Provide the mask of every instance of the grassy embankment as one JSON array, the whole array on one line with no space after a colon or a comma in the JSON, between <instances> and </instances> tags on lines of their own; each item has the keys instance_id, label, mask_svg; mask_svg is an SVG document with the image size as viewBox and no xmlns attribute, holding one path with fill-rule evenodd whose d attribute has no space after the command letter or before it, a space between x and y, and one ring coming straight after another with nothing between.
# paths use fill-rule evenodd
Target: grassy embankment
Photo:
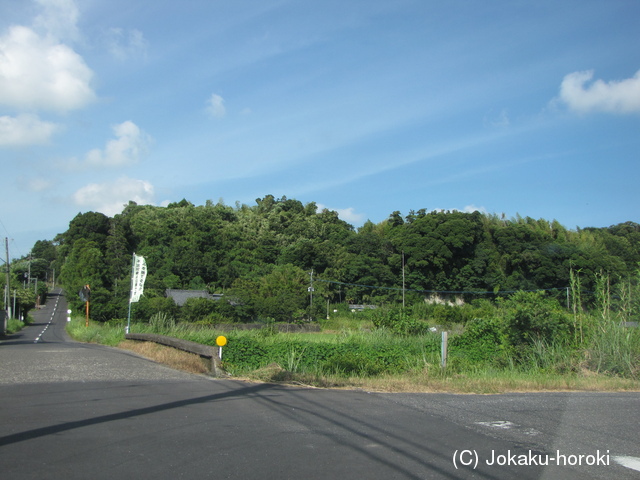
<instances>
[{"instance_id":1,"label":"grassy embankment","mask_svg":"<svg viewBox=\"0 0 640 480\"><path fill-rule=\"evenodd\" d=\"M18 319L13 319L15 318L8 319L7 324L7 329L6 334L12 334L16 333L29 324L33 322L33 319L28 315L24 322Z\"/></svg>"},{"instance_id":2,"label":"grassy embankment","mask_svg":"<svg viewBox=\"0 0 640 480\"><path fill-rule=\"evenodd\" d=\"M447 369L440 366L440 334L396 335L383 330L375 330L371 324L344 319L334 319L330 322L322 322L323 333L288 334L275 332L268 328L258 331L236 331L224 333L200 326L159 322L132 325L132 331L139 333L158 333L186 339L204 344L215 345L216 336L224 334L230 341L223 351L223 365L234 378L256 381L277 382L326 388L357 388L372 391L491 393L535 391L640 391L640 383L633 368L621 373L604 372L592 359L597 353L562 347L541 345L518 362L508 362L497 365L487 362L474 363L465 358L465 351L451 347ZM68 327L69 333L79 341L100 343L130 350L173 367L196 373L206 373L206 369L199 357L158 345L125 340L123 323L110 325L91 322L86 328L83 319L75 318ZM620 346L612 343L611 348L619 352ZM617 362L626 362L623 355Z\"/></svg>"}]
</instances>

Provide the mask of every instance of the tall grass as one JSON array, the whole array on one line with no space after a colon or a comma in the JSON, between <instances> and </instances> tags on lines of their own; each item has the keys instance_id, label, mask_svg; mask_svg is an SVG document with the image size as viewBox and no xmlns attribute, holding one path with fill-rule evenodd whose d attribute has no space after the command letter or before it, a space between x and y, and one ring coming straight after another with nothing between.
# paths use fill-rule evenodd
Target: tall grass
<instances>
[{"instance_id":1,"label":"tall grass","mask_svg":"<svg viewBox=\"0 0 640 480\"><path fill-rule=\"evenodd\" d=\"M72 317L70 322L67 325L67 331L71 337L78 341L89 343L97 343L112 346L116 346L124 340L124 325L117 323L115 324L101 323L90 321L87 327L85 317Z\"/></svg>"},{"instance_id":2,"label":"tall grass","mask_svg":"<svg viewBox=\"0 0 640 480\"><path fill-rule=\"evenodd\" d=\"M149 326L151 330L155 333L162 334L168 332L172 332L176 326L176 322L174 317L165 312L157 312L150 317L149 322Z\"/></svg>"},{"instance_id":3,"label":"tall grass","mask_svg":"<svg viewBox=\"0 0 640 480\"><path fill-rule=\"evenodd\" d=\"M622 282L619 291L620 295L614 299L611 286L611 279L607 273L601 272L595 275L596 290L594 307L588 316L583 311L575 312L575 316L583 317L587 316L588 334L583 344L585 348L585 364L595 372L631 378L636 380L640 378L640 329L636 327L627 327L624 323L632 318L640 316L640 305L638 301L640 294L640 285L636 283L632 288L631 281ZM640 277L640 271L636 274Z\"/></svg>"},{"instance_id":4,"label":"tall grass","mask_svg":"<svg viewBox=\"0 0 640 480\"><path fill-rule=\"evenodd\" d=\"M29 315L24 322L18 319L13 318L7 319L7 326L6 333L9 334L17 333L19 331L27 325L33 322L33 319Z\"/></svg>"},{"instance_id":5,"label":"tall grass","mask_svg":"<svg viewBox=\"0 0 640 480\"><path fill-rule=\"evenodd\" d=\"M232 376L268 381L287 381L325 387L357 387L383 391L439 391L493 393L505 391L556 390L611 390L640 389L638 377L640 330L622 328L618 322L597 323L598 329L584 329L585 342L575 342L573 338L551 342L535 341L517 357L503 356L498 363L493 358L479 359L465 354L465 345L450 349L451 358L446 369L440 366L440 335L428 332L420 335L399 335L383 328L370 330L366 322L357 322L349 315L343 324L335 317L323 333L279 333L276 329L220 331L201 325L179 323L165 315L157 315L148 323L133 323L130 330L137 333L158 333L213 346L219 334L228 337L228 343L224 348L223 365ZM69 333L79 340L117 346L124 338L124 322L116 321L102 324L92 322L85 328L84 318L74 318L68 327ZM596 325L595 319L581 311L583 325Z\"/></svg>"},{"instance_id":6,"label":"tall grass","mask_svg":"<svg viewBox=\"0 0 640 480\"><path fill-rule=\"evenodd\" d=\"M636 328L628 328L610 320L605 320L599 331L593 335L587 354L587 365L596 372L612 374L636 379L640 378L640 330Z\"/></svg>"},{"instance_id":7,"label":"tall grass","mask_svg":"<svg viewBox=\"0 0 640 480\"><path fill-rule=\"evenodd\" d=\"M576 373L580 370L581 360L579 350L569 344L561 342L555 342L547 343L536 339L532 344L530 348L525 354L523 361L520 367L521 371L546 373L567 374Z\"/></svg>"}]
</instances>

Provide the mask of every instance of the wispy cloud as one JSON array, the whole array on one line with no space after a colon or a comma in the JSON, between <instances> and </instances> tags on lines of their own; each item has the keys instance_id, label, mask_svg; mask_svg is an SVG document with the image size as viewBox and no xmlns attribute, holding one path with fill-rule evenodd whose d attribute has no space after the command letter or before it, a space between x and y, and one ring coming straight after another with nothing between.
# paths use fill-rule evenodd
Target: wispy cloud
<instances>
[{"instance_id":1,"label":"wispy cloud","mask_svg":"<svg viewBox=\"0 0 640 480\"><path fill-rule=\"evenodd\" d=\"M0 116L0 147L7 146L23 146L48 143L51 137L59 128L56 124L50 122L42 121L37 115L29 114L21 114L15 117L9 116Z\"/></svg>"},{"instance_id":2,"label":"wispy cloud","mask_svg":"<svg viewBox=\"0 0 640 480\"><path fill-rule=\"evenodd\" d=\"M23 181L27 189L32 192L43 192L53 187L55 183L53 180L39 177L29 178Z\"/></svg>"},{"instance_id":3,"label":"wispy cloud","mask_svg":"<svg viewBox=\"0 0 640 480\"><path fill-rule=\"evenodd\" d=\"M223 118L226 114L226 108L224 104L225 102L221 96L213 93L206 103L206 112L213 117L218 118Z\"/></svg>"},{"instance_id":4,"label":"wispy cloud","mask_svg":"<svg viewBox=\"0 0 640 480\"><path fill-rule=\"evenodd\" d=\"M115 27L109 29L105 36L105 39L108 50L112 56L119 60L146 58L148 47L148 43L142 32L136 29L125 30L119 27Z\"/></svg>"},{"instance_id":5,"label":"wispy cloud","mask_svg":"<svg viewBox=\"0 0 640 480\"><path fill-rule=\"evenodd\" d=\"M77 27L77 23L79 16L79 11L74 0L35 0L41 6L42 12L34 19L34 29L41 30L48 36L60 40L64 39L75 40L79 39L79 32Z\"/></svg>"},{"instance_id":6,"label":"wispy cloud","mask_svg":"<svg viewBox=\"0 0 640 480\"><path fill-rule=\"evenodd\" d=\"M488 127L499 128L508 128L511 124L510 118L507 110L503 109L498 115L489 115L484 118L484 125Z\"/></svg>"},{"instance_id":7,"label":"wispy cloud","mask_svg":"<svg viewBox=\"0 0 640 480\"><path fill-rule=\"evenodd\" d=\"M594 76L594 71L582 71L569 74L564 77L560 87L560 100L566 104L571 110L581 113L597 112L620 113L625 114L629 113L640 112L640 70L631 78L618 81L605 82L599 79L588 85Z\"/></svg>"},{"instance_id":8,"label":"wispy cloud","mask_svg":"<svg viewBox=\"0 0 640 480\"><path fill-rule=\"evenodd\" d=\"M113 182L95 183L88 184L75 192L72 198L75 205L82 208L100 212L110 216L120 213L129 201L133 201L139 204L152 204L154 200L154 187L150 182L142 180L132 179L128 177L122 177Z\"/></svg>"}]
</instances>

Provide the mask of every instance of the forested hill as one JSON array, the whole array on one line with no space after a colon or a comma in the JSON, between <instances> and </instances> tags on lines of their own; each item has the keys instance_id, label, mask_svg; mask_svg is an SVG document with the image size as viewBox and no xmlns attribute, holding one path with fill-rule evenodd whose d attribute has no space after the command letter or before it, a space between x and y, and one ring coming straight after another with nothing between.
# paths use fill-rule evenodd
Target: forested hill
<instances>
[{"instance_id":1,"label":"forested hill","mask_svg":"<svg viewBox=\"0 0 640 480\"><path fill-rule=\"evenodd\" d=\"M630 222L603 228L567 229L555 221L519 217L507 220L479 213L411 211L406 217L395 211L380 224L368 222L357 230L339 218L336 212L318 209L314 203L303 205L300 201L268 195L251 206L208 202L201 207L184 200L166 207L142 206L131 202L122 213L112 218L92 212L77 215L70 223L68 230L51 241L38 241L32 255L45 259L55 269L68 292L77 292L83 284L90 284L99 319L126 317L132 252L145 256L148 267L145 298L162 297L166 288L204 289L234 297L253 317L268 314L268 301L291 304L290 319L308 307L310 281L314 281L314 294L319 303L346 301L354 303L376 303L398 301L402 294L404 262L405 287L414 300L424 297L424 291L489 292L561 288L569 286L571 268L582 273L583 287L588 288L596 272L607 272L614 281L635 275L640 259L640 225Z\"/></svg>"}]
</instances>

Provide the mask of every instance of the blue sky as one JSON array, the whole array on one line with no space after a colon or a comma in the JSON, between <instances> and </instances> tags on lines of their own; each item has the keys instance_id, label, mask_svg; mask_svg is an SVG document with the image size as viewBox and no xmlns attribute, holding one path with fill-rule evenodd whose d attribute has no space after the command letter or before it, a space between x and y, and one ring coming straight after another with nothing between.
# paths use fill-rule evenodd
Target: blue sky
<instances>
[{"instance_id":1,"label":"blue sky","mask_svg":"<svg viewBox=\"0 0 640 480\"><path fill-rule=\"evenodd\" d=\"M0 4L0 162L2 190L0 234L11 239L12 256L26 255L37 239L54 239L78 212L100 211L113 217L129 200L158 206L185 198L198 206L209 200L254 205L255 199L272 193L338 211L341 217L357 227L367 220L380 223L394 211L453 209L557 220L568 228L601 227L627 221L639 222L640 136L640 2L633 0L489 0L449 0L442 2L423 0L290 0L173 0L4 0Z\"/></svg>"}]
</instances>

